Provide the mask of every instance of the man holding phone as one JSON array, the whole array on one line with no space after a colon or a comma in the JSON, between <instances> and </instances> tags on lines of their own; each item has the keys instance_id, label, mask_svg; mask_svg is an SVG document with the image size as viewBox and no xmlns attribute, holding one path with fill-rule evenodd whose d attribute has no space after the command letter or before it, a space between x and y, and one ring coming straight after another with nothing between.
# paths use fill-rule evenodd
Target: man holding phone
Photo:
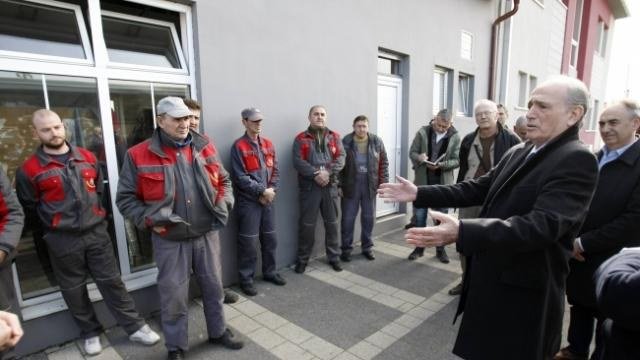
<instances>
[{"instance_id":1,"label":"man holding phone","mask_svg":"<svg viewBox=\"0 0 640 360\"><path fill-rule=\"evenodd\" d=\"M454 171L459 165L460 137L457 130L452 125L452 112L447 109L442 109L428 125L424 126L416 133L410 149L410 157L415 174L414 183L418 185L451 184L455 183ZM416 227L425 227L427 220L427 208L415 208L414 211ZM450 263L444 246L436 247L436 256L443 263ZM414 260L424 255L424 247L416 247L409 256L408 260ZM436 210L446 213L448 209L440 208Z\"/></svg>"}]
</instances>

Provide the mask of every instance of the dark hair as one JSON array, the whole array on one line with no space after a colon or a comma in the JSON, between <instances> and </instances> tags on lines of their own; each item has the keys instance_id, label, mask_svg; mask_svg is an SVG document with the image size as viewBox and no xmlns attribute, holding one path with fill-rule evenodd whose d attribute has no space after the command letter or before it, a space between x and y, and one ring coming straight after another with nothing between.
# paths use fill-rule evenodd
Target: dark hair
<instances>
[{"instance_id":1,"label":"dark hair","mask_svg":"<svg viewBox=\"0 0 640 360\"><path fill-rule=\"evenodd\" d=\"M322 105L315 105L311 107L309 111L309 115L311 115L315 109L319 108L323 108L326 112L326 107Z\"/></svg>"},{"instance_id":2,"label":"dark hair","mask_svg":"<svg viewBox=\"0 0 640 360\"><path fill-rule=\"evenodd\" d=\"M354 118L352 126L353 125L354 125L358 122L363 121L368 122L368 118L364 115L359 115Z\"/></svg>"},{"instance_id":3,"label":"dark hair","mask_svg":"<svg viewBox=\"0 0 640 360\"><path fill-rule=\"evenodd\" d=\"M444 119L448 121L451 121L452 119L452 112L447 109L442 109L437 113L436 117Z\"/></svg>"},{"instance_id":4,"label":"dark hair","mask_svg":"<svg viewBox=\"0 0 640 360\"><path fill-rule=\"evenodd\" d=\"M190 99L186 98L188 99L183 99L184 104L191 110L201 110L201 106L196 100Z\"/></svg>"}]
</instances>

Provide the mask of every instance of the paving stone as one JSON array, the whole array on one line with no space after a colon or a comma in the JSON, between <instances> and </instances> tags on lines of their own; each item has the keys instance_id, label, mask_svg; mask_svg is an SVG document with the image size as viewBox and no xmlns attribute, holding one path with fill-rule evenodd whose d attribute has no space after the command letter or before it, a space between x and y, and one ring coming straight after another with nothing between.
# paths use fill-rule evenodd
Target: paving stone
<instances>
[{"instance_id":1,"label":"paving stone","mask_svg":"<svg viewBox=\"0 0 640 360\"><path fill-rule=\"evenodd\" d=\"M410 314L405 314L394 321L394 322L411 329L422 323L423 320L415 317Z\"/></svg>"},{"instance_id":2,"label":"paving stone","mask_svg":"<svg viewBox=\"0 0 640 360\"><path fill-rule=\"evenodd\" d=\"M268 310L253 301L245 301L243 302L231 305L237 310L249 317L253 317L266 311Z\"/></svg>"},{"instance_id":3,"label":"paving stone","mask_svg":"<svg viewBox=\"0 0 640 360\"><path fill-rule=\"evenodd\" d=\"M335 277L324 280L324 281L329 284L333 286L335 286L339 288L346 289L354 285L353 283L347 280L341 278Z\"/></svg>"},{"instance_id":4,"label":"paving stone","mask_svg":"<svg viewBox=\"0 0 640 360\"><path fill-rule=\"evenodd\" d=\"M374 282L370 284L369 283L368 288L381 293L388 295L390 295L398 291L398 289L392 286L379 282Z\"/></svg>"},{"instance_id":5,"label":"paving stone","mask_svg":"<svg viewBox=\"0 0 640 360\"><path fill-rule=\"evenodd\" d=\"M291 342L295 344L299 344L307 340L313 336L311 333L292 323L289 323L277 329L276 328L276 333L280 334L286 339Z\"/></svg>"},{"instance_id":6,"label":"paving stone","mask_svg":"<svg viewBox=\"0 0 640 360\"><path fill-rule=\"evenodd\" d=\"M248 334L256 330L262 326L259 323L250 318L245 315L241 315L234 318L227 322L231 326L236 329L240 332L244 334Z\"/></svg>"},{"instance_id":7,"label":"paving stone","mask_svg":"<svg viewBox=\"0 0 640 360\"><path fill-rule=\"evenodd\" d=\"M268 328L274 330L288 323L286 319L278 315L268 311L260 314L252 318L256 321Z\"/></svg>"},{"instance_id":8,"label":"paving stone","mask_svg":"<svg viewBox=\"0 0 640 360\"><path fill-rule=\"evenodd\" d=\"M88 357L92 360L122 360L123 358L118 354L114 348L110 346L110 347L103 348L103 351L99 354L94 356Z\"/></svg>"},{"instance_id":9,"label":"paving stone","mask_svg":"<svg viewBox=\"0 0 640 360\"><path fill-rule=\"evenodd\" d=\"M394 322L383 327L380 331L384 332L384 333L389 335L398 339L407 334L411 329Z\"/></svg>"},{"instance_id":10,"label":"paving stone","mask_svg":"<svg viewBox=\"0 0 640 360\"><path fill-rule=\"evenodd\" d=\"M284 342L271 350L272 353L280 359L285 360L306 360L310 359L314 357L312 354L307 352L302 348L292 343L288 342Z\"/></svg>"},{"instance_id":11,"label":"paving stone","mask_svg":"<svg viewBox=\"0 0 640 360\"><path fill-rule=\"evenodd\" d=\"M421 320L425 320L434 314L436 312L429 309L420 307L415 307L415 308L407 312L407 315L410 315Z\"/></svg>"},{"instance_id":12,"label":"paving stone","mask_svg":"<svg viewBox=\"0 0 640 360\"><path fill-rule=\"evenodd\" d=\"M405 303L396 309L405 313L413 309L416 305L409 303Z\"/></svg>"},{"instance_id":13,"label":"paving stone","mask_svg":"<svg viewBox=\"0 0 640 360\"><path fill-rule=\"evenodd\" d=\"M371 298L377 294L379 293L366 287L359 285L355 284L350 287L346 289L353 293L368 299Z\"/></svg>"},{"instance_id":14,"label":"paving stone","mask_svg":"<svg viewBox=\"0 0 640 360\"><path fill-rule=\"evenodd\" d=\"M418 305L421 307L429 310L433 312L437 312L441 310L445 305L445 304L438 302L434 300L429 299Z\"/></svg>"},{"instance_id":15,"label":"paving stone","mask_svg":"<svg viewBox=\"0 0 640 360\"><path fill-rule=\"evenodd\" d=\"M54 352L48 354L48 358L51 360L83 360L84 358L78 347L73 342Z\"/></svg>"},{"instance_id":16,"label":"paving stone","mask_svg":"<svg viewBox=\"0 0 640 360\"><path fill-rule=\"evenodd\" d=\"M361 360L360 358L346 351L334 358L334 360Z\"/></svg>"},{"instance_id":17,"label":"paving stone","mask_svg":"<svg viewBox=\"0 0 640 360\"><path fill-rule=\"evenodd\" d=\"M425 301L425 297L421 296L408 292L404 290L400 290L396 292L391 295L395 297L415 305L419 304L424 301Z\"/></svg>"},{"instance_id":18,"label":"paving stone","mask_svg":"<svg viewBox=\"0 0 640 360\"><path fill-rule=\"evenodd\" d=\"M285 339L273 331L264 327L262 327L246 336L256 343L266 349L269 350L285 342Z\"/></svg>"},{"instance_id":19,"label":"paving stone","mask_svg":"<svg viewBox=\"0 0 640 360\"><path fill-rule=\"evenodd\" d=\"M387 306L395 309L399 309L405 302L402 300L386 294L380 293L371 298L371 300L375 301Z\"/></svg>"},{"instance_id":20,"label":"paving stone","mask_svg":"<svg viewBox=\"0 0 640 360\"><path fill-rule=\"evenodd\" d=\"M389 346L397 340L397 338L389 335L381 331L378 331L373 334L364 340L367 342L373 344L377 347L383 349L387 348Z\"/></svg>"},{"instance_id":21,"label":"paving stone","mask_svg":"<svg viewBox=\"0 0 640 360\"><path fill-rule=\"evenodd\" d=\"M349 349L348 351L353 354L354 354L359 358L363 360L367 360L372 359L377 355L383 351L379 348L365 341L362 341Z\"/></svg>"},{"instance_id":22,"label":"paving stone","mask_svg":"<svg viewBox=\"0 0 640 360\"><path fill-rule=\"evenodd\" d=\"M325 360L331 359L339 354L343 350L336 346L320 338L316 337L312 337L312 338L300 344L300 346L315 356Z\"/></svg>"}]
</instances>

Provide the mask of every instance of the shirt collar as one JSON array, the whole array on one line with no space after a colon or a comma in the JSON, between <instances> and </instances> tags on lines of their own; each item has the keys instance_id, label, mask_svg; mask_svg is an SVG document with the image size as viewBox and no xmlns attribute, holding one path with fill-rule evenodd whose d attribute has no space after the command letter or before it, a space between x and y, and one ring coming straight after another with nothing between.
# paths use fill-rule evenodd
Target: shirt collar
<instances>
[{"instance_id":1,"label":"shirt collar","mask_svg":"<svg viewBox=\"0 0 640 360\"><path fill-rule=\"evenodd\" d=\"M634 138L630 143L626 145L615 150L609 150L607 146L605 144L602 149L603 153L603 157L611 156L614 155L617 157L621 156L623 153L637 141L638 140Z\"/></svg>"}]
</instances>

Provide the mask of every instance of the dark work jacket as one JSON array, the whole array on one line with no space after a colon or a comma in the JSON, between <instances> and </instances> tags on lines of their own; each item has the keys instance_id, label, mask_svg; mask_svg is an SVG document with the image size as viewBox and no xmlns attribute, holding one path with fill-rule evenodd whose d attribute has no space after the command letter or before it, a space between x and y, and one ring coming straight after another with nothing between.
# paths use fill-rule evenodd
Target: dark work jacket
<instances>
[{"instance_id":1,"label":"dark work jacket","mask_svg":"<svg viewBox=\"0 0 640 360\"><path fill-rule=\"evenodd\" d=\"M498 128L498 133L495 140L494 146L494 163L497 164L508 149L521 142L520 138L509 130L505 128L498 122L497 124ZM459 154L460 162L460 168L458 174L457 182L463 182L469 167L468 162L468 158L474 138L478 135L478 127L474 132L467 134L461 141Z\"/></svg>"},{"instance_id":2,"label":"dark work jacket","mask_svg":"<svg viewBox=\"0 0 640 360\"><path fill-rule=\"evenodd\" d=\"M604 345L602 353L596 354L595 359L600 360L635 360L640 359L640 306L637 306L640 302L640 249L636 248L632 251L626 251L612 257L601 265L597 270L595 275L598 311L607 319L603 327L604 337Z\"/></svg>"},{"instance_id":3,"label":"dark work jacket","mask_svg":"<svg viewBox=\"0 0 640 360\"><path fill-rule=\"evenodd\" d=\"M420 207L462 207L483 205L478 219L460 219L457 250L466 256L468 265L458 311L464 313L453 353L465 359L550 359L560 347L564 304L565 280L569 269L568 264L573 242L581 227L594 191L598 175L596 158L578 140L578 127L572 127L551 141L525 162L526 156L534 146L528 142L512 147L490 172L478 178L451 185L424 186L419 188L416 204Z\"/></svg>"},{"instance_id":4,"label":"dark work jacket","mask_svg":"<svg viewBox=\"0 0 640 360\"><path fill-rule=\"evenodd\" d=\"M574 259L570 260L570 272L567 281L567 294L570 303L595 308L595 287L593 276L597 268L606 260L618 252L624 247L640 246L640 141L636 141L617 159L604 165L600 171L598 183L591 206L579 235L584 251L585 262L581 262ZM604 153L600 151L597 155L600 159Z\"/></svg>"},{"instance_id":5,"label":"dark work jacket","mask_svg":"<svg viewBox=\"0 0 640 360\"><path fill-rule=\"evenodd\" d=\"M377 189L380 185L389 181L388 160L387 154L382 139L374 134L368 133L368 142L367 146L369 193L370 198L375 198ZM353 139L354 133L352 132L344 137L342 140L346 155L344 167L340 173L340 186L343 192L343 196L351 199L354 195L356 176L357 171L355 158L357 149Z\"/></svg>"}]
</instances>

